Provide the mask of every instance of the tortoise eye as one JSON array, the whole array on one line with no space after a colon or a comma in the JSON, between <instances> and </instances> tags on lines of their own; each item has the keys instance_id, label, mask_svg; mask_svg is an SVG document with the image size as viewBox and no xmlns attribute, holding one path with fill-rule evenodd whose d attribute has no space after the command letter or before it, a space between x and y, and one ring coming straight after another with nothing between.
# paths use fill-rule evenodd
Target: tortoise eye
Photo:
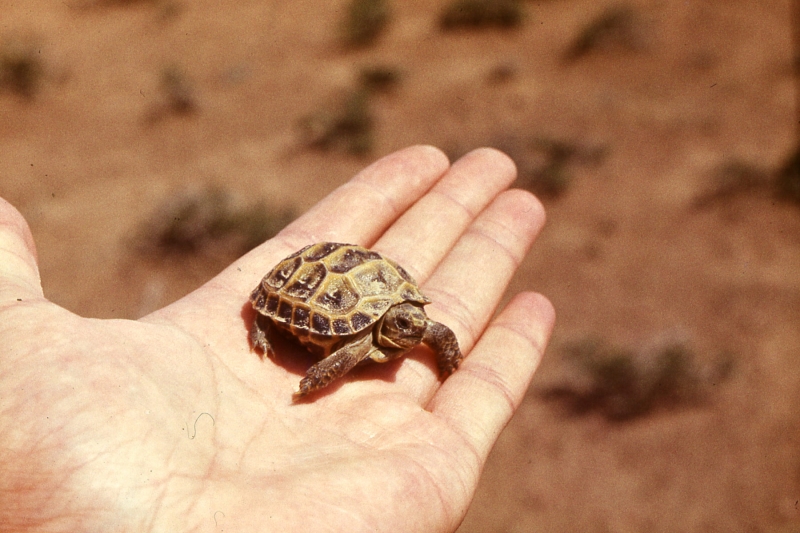
<instances>
[{"instance_id":1,"label":"tortoise eye","mask_svg":"<svg viewBox=\"0 0 800 533\"><path fill-rule=\"evenodd\" d=\"M408 319L404 317L400 317L396 319L396 324L400 329L404 330L409 328L410 327L410 323Z\"/></svg>"}]
</instances>

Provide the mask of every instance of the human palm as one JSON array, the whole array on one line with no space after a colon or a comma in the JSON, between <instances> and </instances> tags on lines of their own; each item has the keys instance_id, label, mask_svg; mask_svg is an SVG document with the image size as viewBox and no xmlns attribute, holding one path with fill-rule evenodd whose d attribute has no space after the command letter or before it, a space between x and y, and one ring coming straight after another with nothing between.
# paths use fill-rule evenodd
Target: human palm
<instances>
[{"instance_id":1,"label":"human palm","mask_svg":"<svg viewBox=\"0 0 800 533\"><path fill-rule=\"evenodd\" d=\"M492 320L493 313L510 278L545 220L540 204L526 192L505 190L514 178L513 163L495 150L477 150L450 167L441 153L429 147L413 147L383 158L334 192L272 240L254 250L190 295L137 321L83 319L47 301L42 294L32 241L20 214L0 199L0 530L95 531L454 531L465 514L489 450L522 398L548 338L554 316L548 301L533 293L520 293ZM431 352L422 346L398 362L365 365L304 402L292 403L292 394L310 361L308 354L290 343L278 344L275 360L260 358L250 350L247 333L253 318L246 296L275 262L306 244L320 241L354 242L371 247L402 263L433 301L426 309L431 317L453 328L467 357L457 372L441 384Z\"/></svg>"}]
</instances>

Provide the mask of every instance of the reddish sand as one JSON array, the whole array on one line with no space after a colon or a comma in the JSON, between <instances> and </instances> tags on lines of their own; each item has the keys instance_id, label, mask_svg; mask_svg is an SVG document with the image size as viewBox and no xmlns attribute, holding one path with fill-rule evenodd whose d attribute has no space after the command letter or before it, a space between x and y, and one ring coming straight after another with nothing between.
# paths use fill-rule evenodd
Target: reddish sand
<instances>
[{"instance_id":1,"label":"reddish sand","mask_svg":"<svg viewBox=\"0 0 800 533\"><path fill-rule=\"evenodd\" d=\"M441 33L435 22L443 2L416 0L395 3L392 21L375 46L350 52L337 45L337 26L346 2L148 1L4 1L0 1L0 38L32 43L44 69L40 86L31 99L0 89L0 194L24 212L38 245L45 295L83 316L136 318L181 296L212 276L233 258L224 249L178 259L146 257L135 243L142 224L153 217L153 207L175 193L204 184L222 184L240 198L264 197L272 208L303 211L372 160L411 143L432 143L456 155L483 144L510 148L524 165L525 145L535 139L551 139L602 150L603 157L569 164L571 179L561 197L547 199L548 225L513 283L512 292L531 287L550 297L559 313L554 340L529 395L496 447L461 532L798 531L800 492L800 372L796 372L800 338L800 211L758 187L694 208L695 200L715 187L714 170L732 162L772 172L793 148L794 83L789 2L633 1L633 31L571 62L563 58L580 33L611 2L525 2L526 16L520 28ZM707 402L614 423L595 413L573 417L538 394L564 374L563 343L587 334L600 335L610 343L635 348L675 329L687 337L701 364L727 352L735 358L731 378L713 386ZM374 150L362 157L305 149L297 122L355 83L361 65L388 64L401 72L397 87L370 100L376 124ZM160 84L166 68L176 68L195 105L191 113L176 112Z\"/></svg>"}]
</instances>

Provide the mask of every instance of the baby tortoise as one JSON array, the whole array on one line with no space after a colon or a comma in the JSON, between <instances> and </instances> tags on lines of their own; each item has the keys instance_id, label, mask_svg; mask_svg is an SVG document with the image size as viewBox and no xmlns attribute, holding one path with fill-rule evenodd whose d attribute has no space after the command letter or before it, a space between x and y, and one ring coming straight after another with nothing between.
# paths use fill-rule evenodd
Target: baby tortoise
<instances>
[{"instance_id":1,"label":"baby tortoise","mask_svg":"<svg viewBox=\"0 0 800 533\"><path fill-rule=\"evenodd\" d=\"M454 334L447 326L429 319L422 307L431 301L421 293L416 283L400 265L376 252L351 244L323 242L305 247L284 259L268 273L250 295L251 304L257 312L250 335L254 347L271 356L273 352L268 338L275 329L292 336L322 359L308 370L294 396L295 400L328 385L348 372L359 363L368 359L378 362L386 362L401 356L422 342L436 352L440 374L444 379L457 368L463 357Z\"/></svg>"}]
</instances>

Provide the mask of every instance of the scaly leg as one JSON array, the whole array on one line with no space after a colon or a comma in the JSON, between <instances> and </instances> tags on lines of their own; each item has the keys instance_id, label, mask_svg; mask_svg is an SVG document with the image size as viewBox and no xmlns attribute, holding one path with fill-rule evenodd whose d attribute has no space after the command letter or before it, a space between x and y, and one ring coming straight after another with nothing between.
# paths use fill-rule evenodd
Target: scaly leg
<instances>
[{"instance_id":1,"label":"scaly leg","mask_svg":"<svg viewBox=\"0 0 800 533\"><path fill-rule=\"evenodd\" d=\"M441 377L445 378L454 372L458 367L463 358L455 334L446 326L437 322L429 321L427 329L423 337L423 342L431 348L437 355L437 364Z\"/></svg>"},{"instance_id":2,"label":"scaly leg","mask_svg":"<svg viewBox=\"0 0 800 533\"><path fill-rule=\"evenodd\" d=\"M250 332L250 339L254 348L260 349L262 353L272 358L273 352L268 336L271 332L272 322L261 314L257 314Z\"/></svg>"},{"instance_id":3,"label":"scaly leg","mask_svg":"<svg viewBox=\"0 0 800 533\"><path fill-rule=\"evenodd\" d=\"M368 357L374 349L372 342L373 338L371 332L353 342L344 346L327 357L310 367L306 375L300 382L299 389L293 396L294 400L300 399L310 393L328 386L331 382L343 376L360 362Z\"/></svg>"}]
</instances>

